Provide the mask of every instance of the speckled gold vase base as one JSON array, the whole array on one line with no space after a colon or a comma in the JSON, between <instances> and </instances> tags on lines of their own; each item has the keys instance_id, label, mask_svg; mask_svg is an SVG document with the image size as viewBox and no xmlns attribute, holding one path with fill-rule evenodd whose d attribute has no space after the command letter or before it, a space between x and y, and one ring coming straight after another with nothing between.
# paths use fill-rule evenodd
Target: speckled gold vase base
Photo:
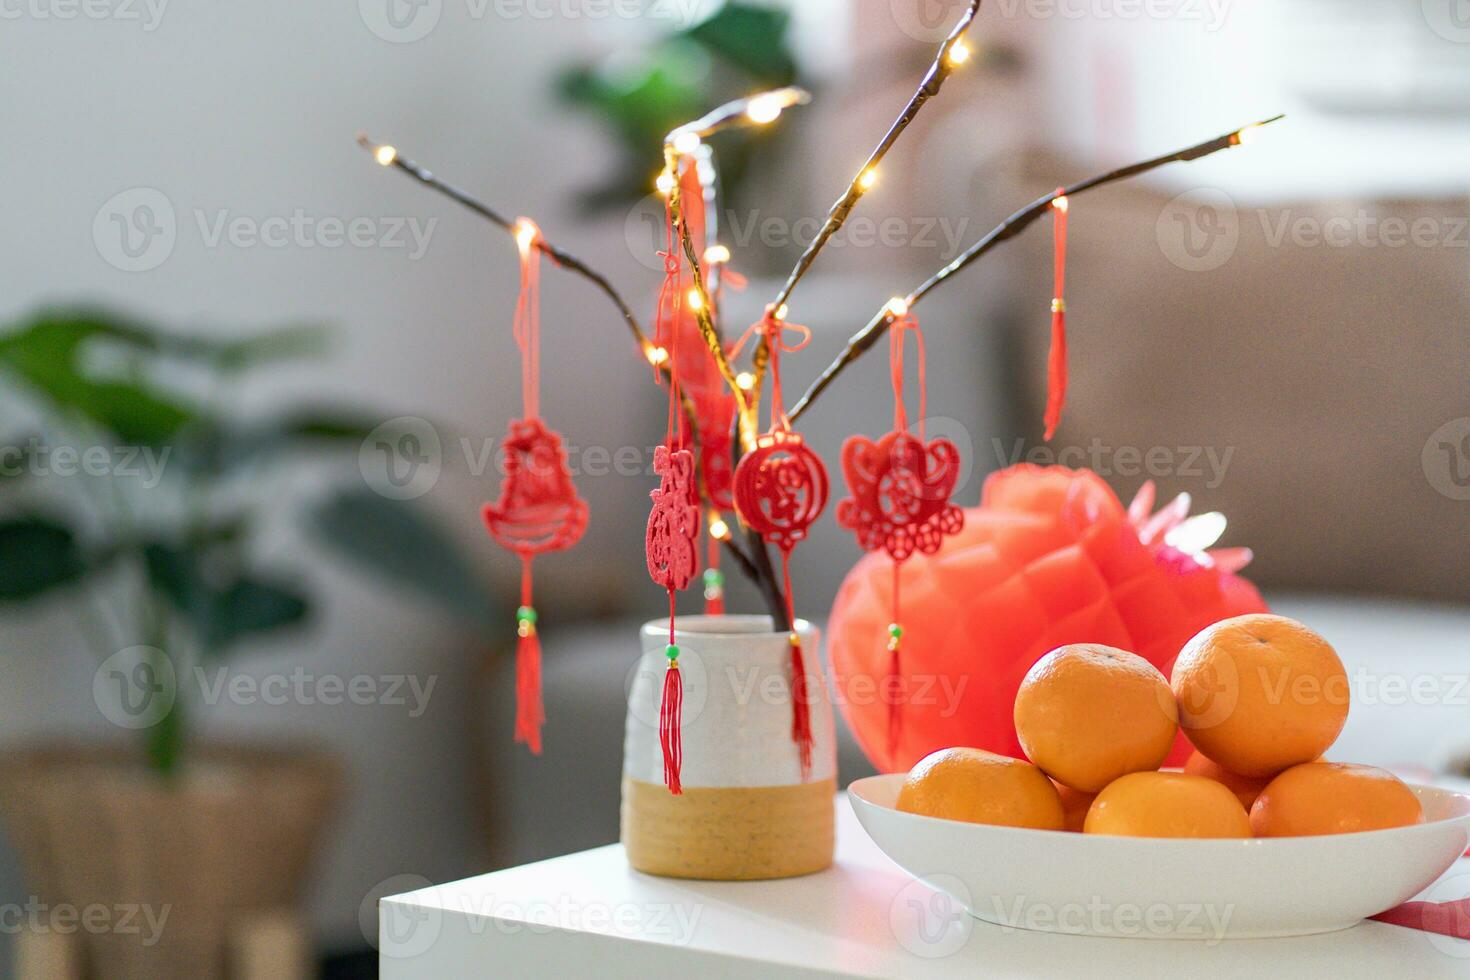
<instances>
[{"instance_id":1,"label":"speckled gold vase base","mask_svg":"<svg viewBox=\"0 0 1470 980\"><path fill-rule=\"evenodd\" d=\"M636 870L662 876L714 880L754 880L791 877L823 870L832 863L834 844L834 809L835 779L817 780L800 785L748 788L687 788L675 797L661 784L651 784L625 777L622 782L621 838L630 863Z\"/></svg>"}]
</instances>

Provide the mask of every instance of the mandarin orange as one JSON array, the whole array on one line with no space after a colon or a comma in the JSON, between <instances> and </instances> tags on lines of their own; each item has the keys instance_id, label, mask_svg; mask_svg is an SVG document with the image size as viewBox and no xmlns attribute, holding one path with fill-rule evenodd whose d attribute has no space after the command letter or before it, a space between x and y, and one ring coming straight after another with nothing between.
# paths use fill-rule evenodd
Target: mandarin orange
<instances>
[{"instance_id":1,"label":"mandarin orange","mask_svg":"<svg viewBox=\"0 0 1470 980\"><path fill-rule=\"evenodd\" d=\"M1177 731L1175 699L1164 676L1148 661L1132 653L1097 644L1074 644L1055 649L1036 662L1022 680L1014 705L1014 720L1018 738L1028 758L1056 781L1084 792L1095 793L1126 773L1157 769L1169 753Z\"/></svg>"},{"instance_id":2,"label":"mandarin orange","mask_svg":"<svg viewBox=\"0 0 1470 980\"><path fill-rule=\"evenodd\" d=\"M1270 781L1272 777L1246 777L1228 770L1196 750L1191 755L1183 767L1183 773L1211 779L1222 784L1233 792L1248 812L1261 791Z\"/></svg>"},{"instance_id":3,"label":"mandarin orange","mask_svg":"<svg viewBox=\"0 0 1470 980\"><path fill-rule=\"evenodd\" d=\"M1251 825L1256 836L1269 837L1321 835L1384 829L1424 822L1423 807L1411 789L1391 773L1375 767L1312 761L1288 769L1273 779L1261 792L1251 810Z\"/></svg>"},{"instance_id":4,"label":"mandarin orange","mask_svg":"<svg viewBox=\"0 0 1470 980\"><path fill-rule=\"evenodd\" d=\"M1087 812L1096 794L1077 790L1053 780L1063 806L1066 830L1073 832L1082 832Z\"/></svg>"},{"instance_id":5,"label":"mandarin orange","mask_svg":"<svg viewBox=\"0 0 1470 980\"><path fill-rule=\"evenodd\" d=\"M1055 787L1040 769L1027 762L978 749L961 747L939 750L923 758L908 774L895 805L901 811L968 822L1039 829L1060 830L1064 828L1064 811Z\"/></svg>"},{"instance_id":6,"label":"mandarin orange","mask_svg":"<svg viewBox=\"0 0 1470 980\"><path fill-rule=\"evenodd\" d=\"M1251 836L1250 820L1237 797L1223 785L1211 779L1171 772L1135 772L1117 779L1098 794L1087 813L1084 825L1084 833L1144 837L1196 838L1247 838Z\"/></svg>"},{"instance_id":7,"label":"mandarin orange","mask_svg":"<svg viewBox=\"0 0 1470 980\"><path fill-rule=\"evenodd\" d=\"M1321 636L1300 623L1282 616L1255 614L1224 620L1204 629L1186 644L1172 668L1172 688L1178 700L1179 721L1187 737L1202 754L1230 771L1246 777L1271 776L1291 766L1317 759L1334 741L1348 718L1349 692L1346 673L1335 651Z\"/></svg>"}]
</instances>

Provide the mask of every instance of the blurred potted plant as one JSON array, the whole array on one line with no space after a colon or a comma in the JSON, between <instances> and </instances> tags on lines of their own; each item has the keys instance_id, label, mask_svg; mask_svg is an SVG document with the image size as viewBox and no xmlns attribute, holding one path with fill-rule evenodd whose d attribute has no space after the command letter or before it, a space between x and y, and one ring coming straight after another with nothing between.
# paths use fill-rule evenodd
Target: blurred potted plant
<instances>
[{"instance_id":1,"label":"blurred potted plant","mask_svg":"<svg viewBox=\"0 0 1470 980\"><path fill-rule=\"evenodd\" d=\"M312 595L298 575L260 567L252 549L264 512L280 513L283 495L266 481L329 450L358 451L375 427L369 417L337 407L303 406L252 419L237 417L230 387L251 371L322 352L323 331L296 327L222 341L166 332L124 317L92 310L48 310L0 332L0 382L33 405L43 432L0 433L0 615L10 607L61 601L100 662L92 691L104 716L141 736L136 745L82 744L15 751L0 760L0 807L41 902L138 906L168 916L159 935L83 931L85 959L95 975L112 977L213 977L224 973L229 929L247 914L290 909L301 891L310 854L340 789L339 767L320 749L201 745L187 735L192 668L235 657L256 637L301 626L311 613ZM450 539L409 504L374 493L358 481L319 498L306 513L316 540L358 565L441 600L469 621L495 626L499 619Z\"/></svg>"}]
</instances>

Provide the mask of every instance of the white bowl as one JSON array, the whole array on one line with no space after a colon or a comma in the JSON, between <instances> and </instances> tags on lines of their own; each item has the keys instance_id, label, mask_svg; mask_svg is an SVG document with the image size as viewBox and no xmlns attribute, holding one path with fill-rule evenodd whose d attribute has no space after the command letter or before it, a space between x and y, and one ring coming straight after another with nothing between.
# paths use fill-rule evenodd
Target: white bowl
<instances>
[{"instance_id":1,"label":"white bowl","mask_svg":"<svg viewBox=\"0 0 1470 980\"><path fill-rule=\"evenodd\" d=\"M1412 786L1425 808L1426 824L1342 835L1244 840L1131 838L973 824L900 812L894 808L904 773L862 778L849 786L849 796L859 821L880 849L902 868L954 899L975 917L1010 928L1089 935L1204 940L1302 935L1342 929L1412 898L1442 875L1470 847L1470 797L1432 787Z\"/></svg>"}]
</instances>

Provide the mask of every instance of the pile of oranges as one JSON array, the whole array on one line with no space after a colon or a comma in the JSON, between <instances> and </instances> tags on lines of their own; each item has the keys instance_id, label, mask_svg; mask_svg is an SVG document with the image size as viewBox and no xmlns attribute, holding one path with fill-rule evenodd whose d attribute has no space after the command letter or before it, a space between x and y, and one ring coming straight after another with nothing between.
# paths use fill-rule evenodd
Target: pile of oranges
<instances>
[{"instance_id":1,"label":"pile of oranges","mask_svg":"<svg viewBox=\"0 0 1470 980\"><path fill-rule=\"evenodd\" d=\"M1412 790L1388 772L1367 766L1330 763L1321 759L1343 728L1349 709L1348 681L1342 663L1325 638L1286 617L1258 614L1220 621L1199 633L1180 651L1170 681L1145 659L1131 653L1095 644L1074 644L1053 650L1034 664L1021 684L1013 707L1017 734L1029 762L973 748L942 749L921 760L907 776L897 809L931 816L989 824L1141 837L1233 838L1317 835L1380 829L1424 822L1422 808ZM1195 749L1182 772L1159 771L1181 728Z\"/></svg>"}]
</instances>

